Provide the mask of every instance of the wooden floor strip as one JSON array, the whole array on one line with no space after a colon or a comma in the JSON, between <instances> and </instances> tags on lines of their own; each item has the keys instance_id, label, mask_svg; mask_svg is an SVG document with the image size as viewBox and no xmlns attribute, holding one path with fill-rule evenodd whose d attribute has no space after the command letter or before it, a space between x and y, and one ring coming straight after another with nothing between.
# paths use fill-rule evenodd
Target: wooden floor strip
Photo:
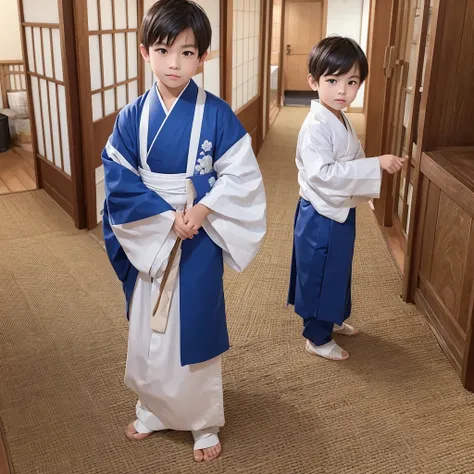
<instances>
[{"instance_id":1,"label":"wooden floor strip","mask_svg":"<svg viewBox=\"0 0 474 474\"><path fill-rule=\"evenodd\" d=\"M5 441L6 439L2 423L0 422L0 474L14 474L13 468L8 454L8 450Z\"/></svg>"},{"instance_id":2,"label":"wooden floor strip","mask_svg":"<svg viewBox=\"0 0 474 474\"><path fill-rule=\"evenodd\" d=\"M36 189L36 182L34 166L34 158L33 153L19 147L15 147L5 152L0 154L0 194L7 194L13 192L18 192Z\"/></svg>"},{"instance_id":3,"label":"wooden floor strip","mask_svg":"<svg viewBox=\"0 0 474 474\"><path fill-rule=\"evenodd\" d=\"M1 178L0 179L0 194L6 194L10 192L8 188Z\"/></svg>"}]
</instances>

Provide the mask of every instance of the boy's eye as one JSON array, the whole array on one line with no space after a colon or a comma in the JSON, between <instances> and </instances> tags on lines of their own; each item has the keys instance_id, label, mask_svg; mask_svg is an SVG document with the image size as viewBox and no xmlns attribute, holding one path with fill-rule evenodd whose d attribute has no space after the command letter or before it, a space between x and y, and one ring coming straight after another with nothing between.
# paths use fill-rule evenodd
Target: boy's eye
<instances>
[{"instance_id":1,"label":"boy's eye","mask_svg":"<svg viewBox=\"0 0 474 474\"><path fill-rule=\"evenodd\" d=\"M194 52L190 51L187 51L183 52L183 55L186 57L190 57L194 55Z\"/></svg>"},{"instance_id":2,"label":"boy's eye","mask_svg":"<svg viewBox=\"0 0 474 474\"><path fill-rule=\"evenodd\" d=\"M358 85L358 82L354 80L353 80L349 82L349 85Z\"/></svg>"},{"instance_id":3,"label":"boy's eye","mask_svg":"<svg viewBox=\"0 0 474 474\"><path fill-rule=\"evenodd\" d=\"M331 84L335 84L337 81L334 79L328 79L327 82Z\"/></svg>"},{"instance_id":4,"label":"boy's eye","mask_svg":"<svg viewBox=\"0 0 474 474\"><path fill-rule=\"evenodd\" d=\"M167 50L163 48L159 48L154 51L158 52L160 54L165 55L167 52Z\"/></svg>"}]
</instances>

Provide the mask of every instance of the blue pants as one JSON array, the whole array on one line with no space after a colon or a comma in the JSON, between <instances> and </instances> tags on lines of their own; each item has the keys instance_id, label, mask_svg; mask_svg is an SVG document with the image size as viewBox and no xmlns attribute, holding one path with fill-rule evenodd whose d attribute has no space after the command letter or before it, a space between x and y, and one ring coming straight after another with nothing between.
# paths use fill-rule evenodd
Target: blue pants
<instances>
[{"instance_id":1,"label":"blue pants","mask_svg":"<svg viewBox=\"0 0 474 474\"><path fill-rule=\"evenodd\" d=\"M351 315L351 287L352 265L355 237L355 209L350 210L347 220L343 223L339 223L319 214L307 200L300 199L297 208L295 217L294 242L288 303L294 305L296 313L302 317L304 325L303 336L308 339L316 345L321 345L330 341L334 323L341 325Z\"/></svg>"},{"instance_id":2,"label":"blue pants","mask_svg":"<svg viewBox=\"0 0 474 474\"><path fill-rule=\"evenodd\" d=\"M319 346L327 343L332 340L332 335L334 323L326 321L320 321L313 319L304 319L304 325L303 336L307 339L311 341L314 345Z\"/></svg>"}]
</instances>

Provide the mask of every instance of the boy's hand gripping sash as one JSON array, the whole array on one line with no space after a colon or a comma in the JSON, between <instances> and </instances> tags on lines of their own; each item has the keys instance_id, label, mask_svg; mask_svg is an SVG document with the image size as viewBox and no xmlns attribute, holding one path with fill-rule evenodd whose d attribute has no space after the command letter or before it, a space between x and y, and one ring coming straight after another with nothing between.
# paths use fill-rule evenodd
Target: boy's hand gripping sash
<instances>
[{"instance_id":1,"label":"boy's hand gripping sash","mask_svg":"<svg viewBox=\"0 0 474 474\"><path fill-rule=\"evenodd\" d=\"M180 263L181 255L181 246L182 240L178 237L171 251L166 268L163 275L159 290L158 298L153 310L151 320L151 329L157 332L164 333L167 327L172 298ZM186 183L187 203L185 209L189 210L192 208L196 193L192 181L186 178Z\"/></svg>"}]
</instances>

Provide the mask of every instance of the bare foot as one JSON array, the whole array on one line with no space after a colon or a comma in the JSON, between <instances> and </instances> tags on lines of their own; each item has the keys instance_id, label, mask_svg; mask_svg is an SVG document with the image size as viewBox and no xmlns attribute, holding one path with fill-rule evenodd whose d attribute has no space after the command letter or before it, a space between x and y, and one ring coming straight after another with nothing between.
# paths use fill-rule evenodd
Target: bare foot
<instances>
[{"instance_id":1,"label":"bare foot","mask_svg":"<svg viewBox=\"0 0 474 474\"><path fill-rule=\"evenodd\" d=\"M211 461L217 458L221 454L222 448L221 443L218 443L218 444L209 448L194 450L194 460L197 462L207 461Z\"/></svg>"},{"instance_id":2,"label":"bare foot","mask_svg":"<svg viewBox=\"0 0 474 474\"><path fill-rule=\"evenodd\" d=\"M149 436L153 432L147 433L138 433L134 427L134 422L131 423L125 427L124 431L127 438L132 441L137 441L142 440Z\"/></svg>"}]
</instances>

